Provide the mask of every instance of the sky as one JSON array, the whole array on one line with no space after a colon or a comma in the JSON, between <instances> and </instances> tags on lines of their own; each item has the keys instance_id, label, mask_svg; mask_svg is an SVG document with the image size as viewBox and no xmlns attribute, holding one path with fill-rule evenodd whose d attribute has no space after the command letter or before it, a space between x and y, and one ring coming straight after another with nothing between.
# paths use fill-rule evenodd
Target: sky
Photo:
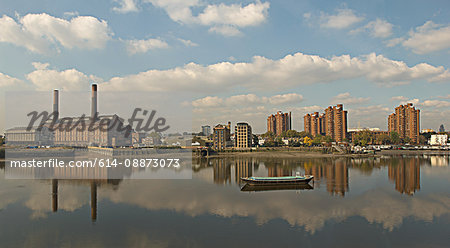
<instances>
[{"instance_id":1,"label":"sky","mask_svg":"<svg viewBox=\"0 0 450 248\"><path fill-rule=\"evenodd\" d=\"M438 129L441 123L450 130L450 1L383 0L369 1L280 0L276 1L148 0L128 0L68 1L64 0L8 1L0 0L0 98L2 102L0 132L5 129L5 94L11 91L49 91L56 88L62 91L88 91L90 83L98 83L100 91L122 92L127 91L150 92L166 96L167 102L180 93L192 100L182 102L192 107L192 131L201 131L200 126L231 122L248 122L256 133L266 132L266 117L277 111L292 112L294 130L303 130L303 114L322 110L332 104L343 103L348 112L349 127L376 127L387 130L387 116L400 104L411 102L421 110L421 128Z\"/></svg>"}]
</instances>

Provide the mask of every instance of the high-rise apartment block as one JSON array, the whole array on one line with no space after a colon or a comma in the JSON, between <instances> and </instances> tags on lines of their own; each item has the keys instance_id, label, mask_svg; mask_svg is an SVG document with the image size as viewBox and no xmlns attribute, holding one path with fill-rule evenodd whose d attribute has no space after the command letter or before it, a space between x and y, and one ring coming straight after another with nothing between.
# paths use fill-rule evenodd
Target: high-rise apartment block
<instances>
[{"instance_id":1,"label":"high-rise apartment block","mask_svg":"<svg viewBox=\"0 0 450 248\"><path fill-rule=\"evenodd\" d=\"M291 130L291 112L287 113L283 113L282 111L278 111L274 116L273 114L267 117L267 131L274 133L276 135L281 135L282 132L285 131Z\"/></svg>"},{"instance_id":2,"label":"high-rise apartment block","mask_svg":"<svg viewBox=\"0 0 450 248\"><path fill-rule=\"evenodd\" d=\"M252 146L252 131L251 126L247 123L242 122L237 124L235 128L235 140L234 138L235 143L235 147L240 148L248 148Z\"/></svg>"},{"instance_id":3,"label":"high-rise apartment block","mask_svg":"<svg viewBox=\"0 0 450 248\"><path fill-rule=\"evenodd\" d=\"M335 106L329 106L326 110L325 108L325 113L319 115L318 111L312 114L306 114L304 117L304 130L314 136L319 135L325 135L330 137L337 142L342 142L346 139L347 131L347 111L344 110L342 104L338 104Z\"/></svg>"},{"instance_id":4,"label":"high-rise apartment block","mask_svg":"<svg viewBox=\"0 0 450 248\"><path fill-rule=\"evenodd\" d=\"M206 125L202 126L202 134L205 136L209 136L211 133L211 127L209 125Z\"/></svg>"},{"instance_id":5,"label":"high-rise apartment block","mask_svg":"<svg viewBox=\"0 0 450 248\"><path fill-rule=\"evenodd\" d=\"M213 144L213 148L216 150L222 150L229 146L230 146L231 142L230 136L231 138L230 132L231 122L228 122L228 125L225 125L219 124L214 127Z\"/></svg>"},{"instance_id":6,"label":"high-rise apartment block","mask_svg":"<svg viewBox=\"0 0 450 248\"><path fill-rule=\"evenodd\" d=\"M407 103L409 104L401 105L395 108L395 112L388 116L388 132L394 132L394 131L398 133L401 139L409 138L411 143L419 143L420 117L420 110L415 108L412 103Z\"/></svg>"},{"instance_id":7,"label":"high-rise apartment block","mask_svg":"<svg viewBox=\"0 0 450 248\"><path fill-rule=\"evenodd\" d=\"M325 133L325 114L323 114L319 115L319 112L316 112L312 114L308 114L304 116L304 125L305 131L309 133L314 136L318 135L319 134L324 135Z\"/></svg>"}]
</instances>

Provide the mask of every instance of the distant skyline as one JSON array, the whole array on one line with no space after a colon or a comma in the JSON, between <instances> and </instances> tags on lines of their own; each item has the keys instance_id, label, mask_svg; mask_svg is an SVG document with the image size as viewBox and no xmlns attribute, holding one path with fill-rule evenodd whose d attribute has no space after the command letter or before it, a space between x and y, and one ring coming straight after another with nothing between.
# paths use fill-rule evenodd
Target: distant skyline
<instances>
[{"instance_id":1,"label":"distant skyline","mask_svg":"<svg viewBox=\"0 0 450 248\"><path fill-rule=\"evenodd\" d=\"M411 102L421 110L421 129L438 129L442 123L448 129L450 124L450 4L447 0L423 1L385 1L299 1L289 0L271 1L161 0L41 1L0 1L0 101L4 101L4 93L8 91L27 90L45 91L57 88L63 92L84 90L93 82L97 82L102 90L119 91L160 92L170 98L172 92L183 92L190 97L193 110L193 131L200 131L202 125L244 121L251 125L255 133L265 133L267 116L278 111L292 112L293 129L303 131L303 114L324 110L327 106L342 103L348 112L349 127L376 127L387 131L387 116L401 103ZM0 109L0 133L4 130L4 104Z\"/></svg>"}]
</instances>

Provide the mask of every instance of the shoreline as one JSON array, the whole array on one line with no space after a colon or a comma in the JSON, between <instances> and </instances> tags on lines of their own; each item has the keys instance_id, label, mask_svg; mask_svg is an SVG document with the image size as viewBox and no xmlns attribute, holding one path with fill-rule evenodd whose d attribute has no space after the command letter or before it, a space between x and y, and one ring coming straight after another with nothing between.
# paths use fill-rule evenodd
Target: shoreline
<instances>
[{"instance_id":1,"label":"shoreline","mask_svg":"<svg viewBox=\"0 0 450 248\"><path fill-rule=\"evenodd\" d=\"M306 151L294 150L275 150L271 151L255 151L251 152L249 151L241 152L237 151L229 152L223 152L204 157L207 158L236 157L238 156L253 157L283 158L334 158L345 157L364 158L385 156L406 155L450 155L450 151L441 151L419 150L388 150L378 151L374 153L368 154L357 154L351 153L347 154L335 153L326 153ZM199 158L202 156L194 156L193 157Z\"/></svg>"}]
</instances>

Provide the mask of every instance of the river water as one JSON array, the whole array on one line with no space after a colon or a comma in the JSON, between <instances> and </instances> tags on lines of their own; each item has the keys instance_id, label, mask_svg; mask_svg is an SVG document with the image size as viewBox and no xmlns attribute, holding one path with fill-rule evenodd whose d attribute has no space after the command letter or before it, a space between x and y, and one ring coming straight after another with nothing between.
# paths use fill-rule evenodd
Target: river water
<instances>
[{"instance_id":1,"label":"river water","mask_svg":"<svg viewBox=\"0 0 450 248\"><path fill-rule=\"evenodd\" d=\"M5 179L4 163L0 168L0 247L238 247L445 247L450 244L450 171L448 155L419 155L415 156L388 156L372 158L287 158L231 157L208 159L194 159L192 169L192 179L166 180L21 180ZM281 176L311 173L316 179L306 187L245 187L238 178L249 176Z\"/></svg>"}]
</instances>

